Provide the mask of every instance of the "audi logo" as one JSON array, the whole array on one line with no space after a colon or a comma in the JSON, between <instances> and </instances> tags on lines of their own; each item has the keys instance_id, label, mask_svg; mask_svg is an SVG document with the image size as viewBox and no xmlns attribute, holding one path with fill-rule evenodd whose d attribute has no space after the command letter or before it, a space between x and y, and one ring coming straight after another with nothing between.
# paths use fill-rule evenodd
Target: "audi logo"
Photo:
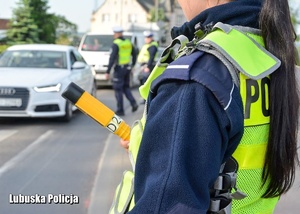
<instances>
[{"instance_id":1,"label":"audi logo","mask_svg":"<svg viewBox=\"0 0 300 214\"><path fill-rule=\"evenodd\" d=\"M0 95L14 95L16 92L17 91L13 88L0 88Z\"/></svg>"}]
</instances>

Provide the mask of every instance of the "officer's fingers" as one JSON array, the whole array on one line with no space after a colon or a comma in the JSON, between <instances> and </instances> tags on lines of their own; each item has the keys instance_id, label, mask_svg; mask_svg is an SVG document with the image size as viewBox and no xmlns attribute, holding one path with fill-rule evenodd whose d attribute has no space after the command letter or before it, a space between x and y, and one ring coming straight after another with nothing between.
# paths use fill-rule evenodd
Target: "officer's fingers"
<instances>
[{"instance_id":1,"label":"officer's fingers","mask_svg":"<svg viewBox=\"0 0 300 214\"><path fill-rule=\"evenodd\" d=\"M129 141L121 139L120 142L120 144L123 148L128 149L129 147Z\"/></svg>"}]
</instances>

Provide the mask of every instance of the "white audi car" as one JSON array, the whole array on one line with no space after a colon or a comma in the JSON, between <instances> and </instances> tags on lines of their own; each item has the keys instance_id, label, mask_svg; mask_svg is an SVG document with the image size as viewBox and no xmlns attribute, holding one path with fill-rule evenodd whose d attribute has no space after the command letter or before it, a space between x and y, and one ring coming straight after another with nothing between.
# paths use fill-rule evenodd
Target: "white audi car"
<instances>
[{"instance_id":1,"label":"white audi car","mask_svg":"<svg viewBox=\"0 0 300 214\"><path fill-rule=\"evenodd\" d=\"M70 82L74 82L86 91L95 96L96 88L95 74L91 68L84 60L75 47L69 46L49 44L28 44L24 45L16 45L10 47L0 55L0 117L57 117L65 121L69 121L76 107L64 99L61 95Z\"/></svg>"}]
</instances>

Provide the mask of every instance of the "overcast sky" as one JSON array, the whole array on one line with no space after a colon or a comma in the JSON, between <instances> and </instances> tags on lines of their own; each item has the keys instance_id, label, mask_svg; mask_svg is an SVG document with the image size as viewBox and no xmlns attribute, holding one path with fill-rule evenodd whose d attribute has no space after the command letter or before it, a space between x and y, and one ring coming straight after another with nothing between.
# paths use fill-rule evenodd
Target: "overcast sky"
<instances>
[{"instance_id":1,"label":"overcast sky","mask_svg":"<svg viewBox=\"0 0 300 214\"><path fill-rule=\"evenodd\" d=\"M53 13L64 16L69 21L75 24L77 24L79 32L85 32L89 30L90 26L90 20L93 10L104 2L104 0L48 0L48 4L50 8L48 12ZM0 18L11 18L12 14L12 9L17 7L16 3L20 0L0 0Z\"/></svg>"},{"instance_id":2,"label":"overcast sky","mask_svg":"<svg viewBox=\"0 0 300 214\"><path fill-rule=\"evenodd\" d=\"M90 28L90 20L92 12L94 9L99 7L105 0L48 0L48 4L50 7L49 11L59 15L65 16L67 20L71 21L73 23L77 24L79 32L87 32ZM16 3L20 0L0 0L0 18L10 18L12 13L12 8L16 8ZM296 8L300 8L300 0L290 0L291 7ZM298 26L298 33L300 33L300 29Z\"/></svg>"}]
</instances>

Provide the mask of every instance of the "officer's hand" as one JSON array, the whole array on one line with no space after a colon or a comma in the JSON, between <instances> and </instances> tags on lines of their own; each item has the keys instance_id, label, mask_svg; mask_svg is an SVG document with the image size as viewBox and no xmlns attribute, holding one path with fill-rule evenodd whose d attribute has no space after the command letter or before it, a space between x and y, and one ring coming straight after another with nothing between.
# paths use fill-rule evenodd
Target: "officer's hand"
<instances>
[{"instance_id":1,"label":"officer's hand","mask_svg":"<svg viewBox=\"0 0 300 214\"><path fill-rule=\"evenodd\" d=\"M150 70L147 66L146 68L145 66L144 71L146 73L150 72Z\"/></svg>"},{"instance_id":2,"label":"officer's hand","mask_svg":"<svg viewBox=\"0 0 300 214\"><path fill-rule=\"evenodd\" d=\"M108 80L110 76L109 73L106 73L105 76L106 80Z\"/></svg>"},{"instance_id":3,"label":"officer's hand","mask_svg":"<svg viewBox=\"0 0 300 214\"><path fill-rule=\"evenodd\" d=\"M128 151L129 145L129 141L121 139L120 141L120 145L124 148L127 150L125 151Z\"/></svg>"}]
</instances>

